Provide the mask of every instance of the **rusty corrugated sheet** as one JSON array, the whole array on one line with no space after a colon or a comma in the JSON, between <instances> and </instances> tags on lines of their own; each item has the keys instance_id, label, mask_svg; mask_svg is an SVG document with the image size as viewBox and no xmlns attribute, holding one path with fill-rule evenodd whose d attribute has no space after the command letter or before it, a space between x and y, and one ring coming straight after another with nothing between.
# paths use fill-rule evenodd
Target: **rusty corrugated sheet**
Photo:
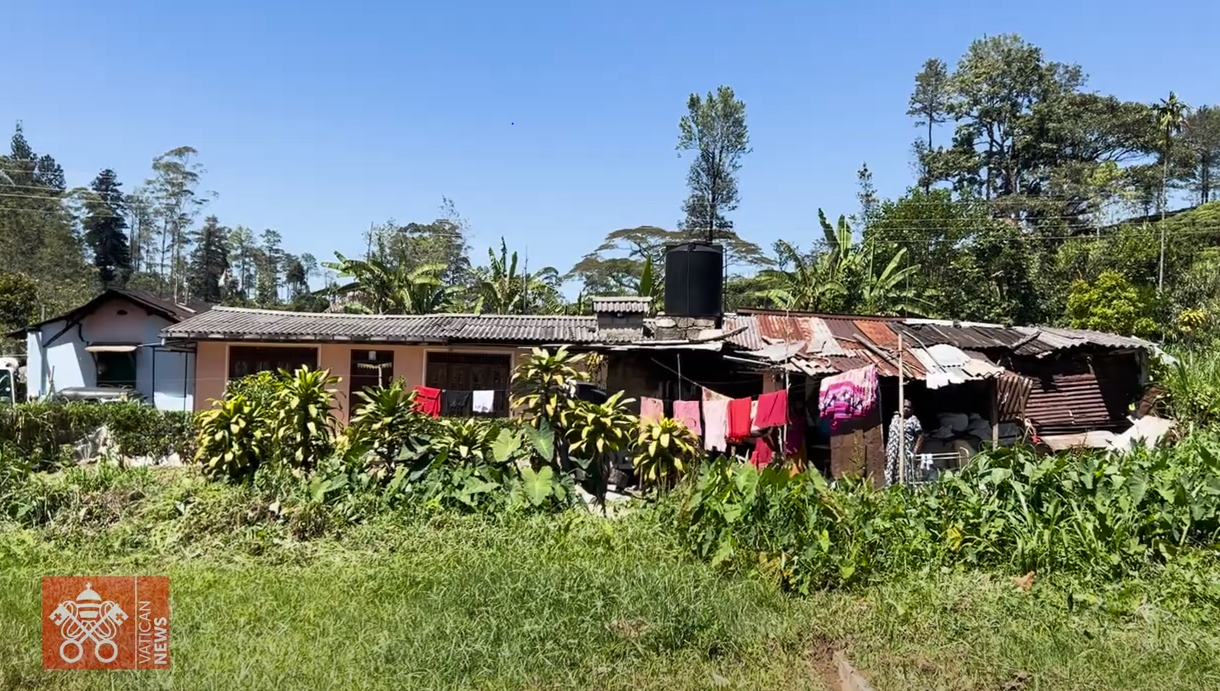
<instances>
[{"instance_id":1,"label":"rusty corrugated sheet","mask_svg":"<svg viewBox=\"0 0 1220 691\"><path fill-rule=\"evenodd\" d=\"M891 329L889 324L883 321L858 319L854 321L856 328L861 332L874 344L883 348L892 350L898 348L898 341L897 334Z\"/></svg>"},{"instance_id":2,"label":"rusty corrugated sheet","mask_svg":"<svg viewBox=\"0 0 1220 691\"><path fill-rule=\"evenodd\" d=\"M1034 382L1026 407L1026 417L1032 421L1041 434L1066 433L1109 427L1114 424L1095 375L1091 373L1077 374L1059 374Z\"/></svg>"},{"instance_id":3,"label":"rusty corrugated sheet","mask_svg":"<svg viewBox=\"0 0 1220 691\"><path fill-rule=\"evenodd\" d=\"M1026 410L1031 392L1035 382L1030 378L1011 373L1006 373L997 378L997 382L999 409L999 422L1023 420L1026 416Z\"/></svg>"}]
</instances>

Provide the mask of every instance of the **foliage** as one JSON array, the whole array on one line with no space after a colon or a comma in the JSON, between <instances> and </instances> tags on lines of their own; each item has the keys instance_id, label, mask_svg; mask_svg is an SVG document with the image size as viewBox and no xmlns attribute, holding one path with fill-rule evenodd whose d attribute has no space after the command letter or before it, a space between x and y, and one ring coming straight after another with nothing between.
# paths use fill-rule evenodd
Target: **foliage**
<instances>
[{"instance_id":1,"label":"foliage","mask_svg":"<svg viewBox=\"0 0 1220 691\"><path fill-rule=\"evenodd\" d=\"M604 403L595 403L587 401L572 401L570 425L567 429L568 450L573 460L583 471L595 495L604 508L612 461L620 454L628 451L632 443L640 420L628 412L627 407L635 399L625 398L624 392L620 391L610 395Z\"/></svg>"},{"instance_id":2,"label":"foliage","mask_svg":"<svg viewBox=\"0 0 1220 691\"><path fill-rule=\"evenodd\" d=\"M234 482L248 482L272 453L272 435L268 409L258 402L240 394L234 394L214 403L213 407L199 414L199 434L195 460L202 465L204 472L215 478L221 478Z\"/></svg>"},{"instance_id":3,"label":"foliage","mask_svg":"<svg viewBox=\"0 0 1220 691\"><path fill-rule=\"evenodd\" d=\"M359 400L345 433L350 448L356 449L356 456L363 455L366 449L376 455L384 465L391 466L405 446L416 447L415 436L419 430L426 430L432 419L415 410L415 392L407 390L403 379L396 379L388 385L359 391L356 396Z\"/></svg>"},{"instance_id":4,"label":"foliage","mask_svg":"<svg viewBox=\"0 0 1220 691\"><path fill-rule=\"evenodd\" d=\"M643 423L633 454L633 462L637 475L643 483L657 486L664 490L670 489L685 475L692 470L703 455L697 436L681 423L671 417Z\"/></svg>"},{"instance_id":5,"label":"foliage","mask_svg":"<svg viewBox=\"0 0 1220 691\"><path fill-rule=\"evenodd\" d=\"M83 223L85 243L93 253L93 265L97 268L103 286L124 285L132 269L131 255L128 238L126 234L127 223L125 217L126 208L123 194L115 172L105 168L93 181L84 202L85 216Z\"/></svg>"},{"instance_id":6,"label":"foliage","mask_svg":"<svg viewBox=\"0 0 1220 691\"><path fill-rule=\"evenodd\" d=\"M325 262L323 266L338 271L340 278L354 278L354 286L346 289L358 295L360 310L375 314L429 314L441 311L452 303L458 288L442 284L440 276L445 267L440 264L428 264L413 266L402 260L391 263L378 258L350 259L336 251L337 262Z\"/></svg>"},{"instance_id":7,"label":"foliage","mask_svg":"<svg viewBox=\"0 0 1220 691\"><path fill-rule=\"evenodd\" d=\"M193 414L180 412L161 411L137 402L120 402L101 405L89 402L28 402L15 405L0 406L0 446L23 458L35 468L49 467L63 459L65 445L74 444L103 427L108 430L119 454L130 457L145 456L164 458L175 453L185 458L191 454L193 441Z\"/></svg>"},{"instance_id":8,"label":"foliage","mask_svg":"<svg viewBox=\"0 0 1220 691\"><path fill-rule=\"evenodd\" d=\"M1070 327L1138 336L1152 336L1156 330L1156 323L1151 317L1151 298L1129 283L1122 274L1112 271L1103 271L1092 284L1080 280L1074 284L1067 300L1067 316Z\"/></svg>"},{"instance_id":9,"label":"foliage","mask_svg":"<svg viewBox=\"0 0 1220 691\"><path fill-rule=\"evenodd\" d=\"M560 432L568 428L568 415L572 400L570 395L573 385L585 378L577 369L586 356L582 354L573 354L565 347L561 347L553 352L538 348L533 349L529 359L513 372L512 381L515 396L512 402L513 407L521 410L528 419L546 422L551 429Z\"/></svg>"},{"instance_id":10,"label":"foliage","mask_svg":"<svg viewBox=\"0 0 1220 691\"><path fill-rule=\"evenodd\" d=\"M841 480L829 486L817 472L790 475L788 471L720 460L706 465L686 494L681 511L682 525L695 552L717 564L734 561L746 566L760 553L765 561L777 563L784 584L800 592L869 582L903 570L954 565L1042 573L1069 572L1108 578L1187 555L1191 548L1213 545L1220 531L1220 437L1199 433L1173 449L1136 450L1127 455L1083 454L1040 457L1023 448L1002 449L975 457L960 473L947 473L927 488L878 490L861 480Z\"/></svg>"},{"instance_id":11,"label":"foliage","mask_svg":"<svg viewBox=\"0 0 1220 691\"><path fill-rule=\"evenodd\" d=\"M335 422L332 412L334 396L330 388L340 380L330 375L329 370L313 370L303 367L291 372L281 369L278 394L275 401L274 438L281 459L295 469L308 472L319 459L327 457L333 451Z\"/></svg>"},{"instance_id":12,"label":"foliage","mask_svg":"<svg viewBox=\"0 0 1220 691\"><path fill-rule=\"evenodd\" d=\"M1178 422L1179 425L1213 429L1220 425L1220 354L1213 350L1181 353L1173 364L1156 363L1159 370L1156 380L1164 385L1166 391L1163 415Z\"/></svg>"},{"instance_id":13,"label":"foliage","mask_svg":"<svg viewBox=\"0 0 1220 691\"><path fill-rule=\"evenodd\" d=\"M488 248L488 265L474 270L475 281L474 288L476 298L475 311L496 314L520 314L553 313L562 311L559 289L562 279L553 267L545 267L536 272L530 273L527 266L520 266L517 251L509 252L505 241L502 237L498 256L492 249Z\"/></svg>"}]
</instances>

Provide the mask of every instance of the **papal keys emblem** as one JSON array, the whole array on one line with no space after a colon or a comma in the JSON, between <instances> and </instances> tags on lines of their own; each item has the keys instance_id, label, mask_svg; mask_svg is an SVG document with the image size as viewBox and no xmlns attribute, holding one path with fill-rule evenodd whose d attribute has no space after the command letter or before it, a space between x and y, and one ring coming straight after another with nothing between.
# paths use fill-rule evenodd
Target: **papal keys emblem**
<instances>
[{"instance_id":1,"label":"papal keys emblem","mask_svg":"<svg viewBox=\"0 0 1220 691\"><path fill-rule=\"evenodd\" d=\"M62 601L51 613L50 619L58 628L63 640L59 647L59 656L64 662L71 664L79 662L86 652L86 646L90 645L93 656L103 664L115 661L120 651L114 640L128 616L117 603L103 599L92 587L92 583L86 583L84 590L73 600Z\"/></svg>"}]
</instances>

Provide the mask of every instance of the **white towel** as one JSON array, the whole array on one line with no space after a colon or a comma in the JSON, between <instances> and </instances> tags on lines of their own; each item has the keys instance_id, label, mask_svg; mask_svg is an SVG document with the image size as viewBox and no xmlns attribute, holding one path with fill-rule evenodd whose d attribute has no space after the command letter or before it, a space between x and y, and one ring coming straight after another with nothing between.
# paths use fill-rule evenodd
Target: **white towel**
<instances>
[{"instance_id":1,"label":"white towel","mask_svg":"<svg viewBox=\"0 0 1220 691\"><path fill-rule=\"evenodd\" d=\"M492 413L494 406L494 390L474 390L472 398L472 409L474 413Z\"/></svg>"}]
</instances>

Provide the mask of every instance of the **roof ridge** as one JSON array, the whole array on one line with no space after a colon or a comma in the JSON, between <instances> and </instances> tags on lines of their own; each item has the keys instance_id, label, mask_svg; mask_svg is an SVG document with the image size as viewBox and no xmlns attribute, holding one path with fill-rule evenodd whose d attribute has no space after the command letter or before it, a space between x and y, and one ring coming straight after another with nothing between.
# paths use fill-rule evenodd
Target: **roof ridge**
<instances>
[{"instance_id":1,"label":"roof ridge","mask_svg":"<svg viewBox=\"0 0 1220 691\"><path fill-rule=\"evenodd\" d=\"M213 310L233 312L289 316L297 316L331 318L394 319L423 319L437 317L463 317L508 319L566 319L571 320L594 319L596 315L560 315L473 313L465 312L443 312L424 314L371 314L332 312L307 312L233 306L215 306Z\"/></svg>"}]
</instances>

